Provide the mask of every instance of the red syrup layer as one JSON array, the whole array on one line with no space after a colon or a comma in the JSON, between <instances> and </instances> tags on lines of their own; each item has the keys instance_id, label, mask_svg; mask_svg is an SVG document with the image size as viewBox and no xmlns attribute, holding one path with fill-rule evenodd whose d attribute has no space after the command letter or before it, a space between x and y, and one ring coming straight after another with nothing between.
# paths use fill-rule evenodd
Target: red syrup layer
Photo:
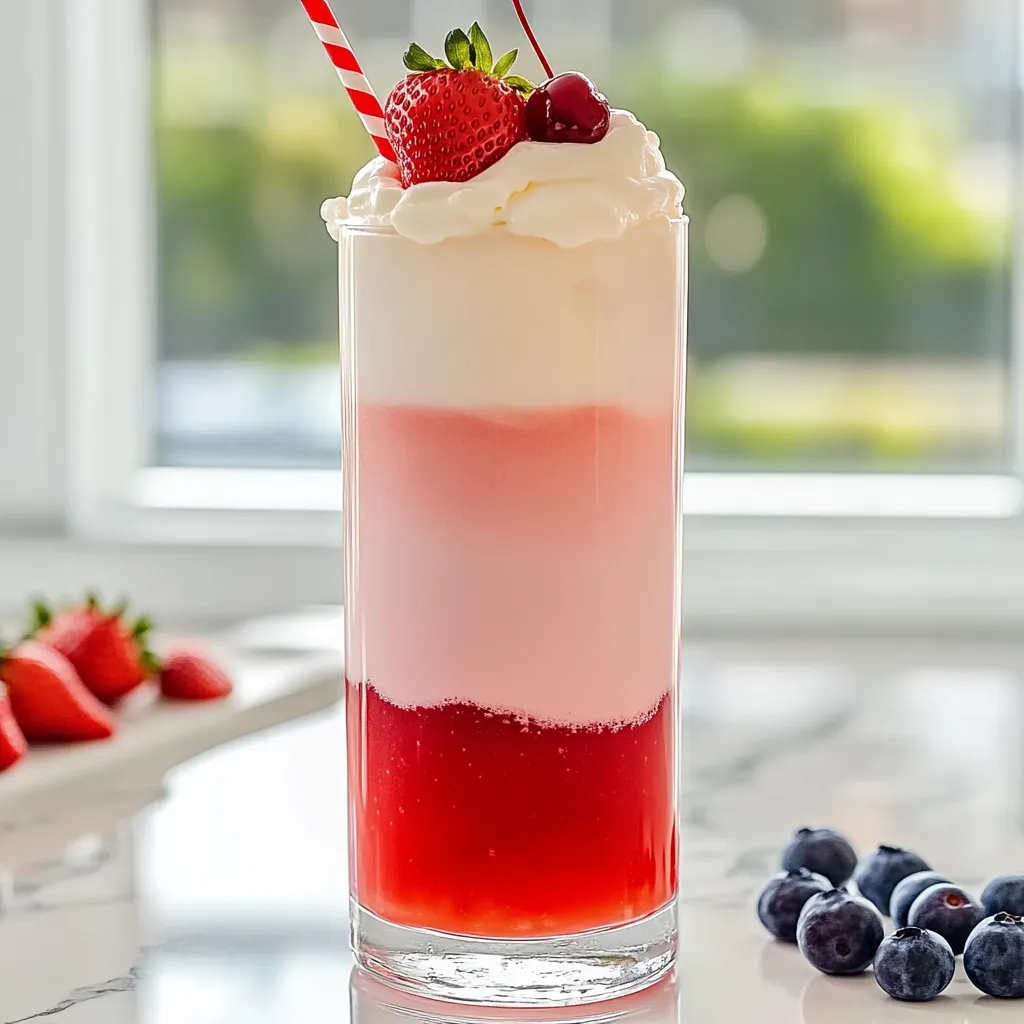
<instances>
[{"instance_id":1,"label":"red syrup layer","mask_svg":"<svg viewBox=\"0 0 1024 1024\"><path fill-rule=\"evenodd\" d=\"M673 700L667 694L648 718L626 726L563 727L492 712L468 703L405 710L382 698L371 686L348 684L349 775L354 883L360 905L393 923L481 937L516 938L564 935L637 921L671 901L677 889Z\"/></svg>"}]
</instances>

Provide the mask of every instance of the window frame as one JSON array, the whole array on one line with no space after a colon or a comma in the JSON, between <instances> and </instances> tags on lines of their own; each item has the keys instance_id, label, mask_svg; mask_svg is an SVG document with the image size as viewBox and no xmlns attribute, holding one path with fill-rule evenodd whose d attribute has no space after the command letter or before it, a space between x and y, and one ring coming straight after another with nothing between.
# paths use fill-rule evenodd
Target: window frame
<instances>
[{"instance_id":1,"label":"window frame","mask_svg":"<svg viewBox=\"0 0 1024 1024\"><path fill-rule=\"evenodd\" d=\"M50 254L62 251L61 272L50 279L61 324L40 330L39 381L60 382L61 402L38 400L45 388L32 382L21 410L36 402L23 429L66 430L49 444L46 500L21 502L37 524L44 511L62 522L64 542L83 550L107 551L127 543L143 561L149 551L172 550L200 559L212 548L248 560L238 579L258 588L260 561L293 552L296 569L334 561L340 542L340 474L320 471L184 470L149 465L157 343L155 213L151 118L152 28L147 0L36 0L34 37L45 39L45 59L19 67L20 90L43 89L52 137L46 138L47 174L38 196L57 198L46 210ZM976 476L693 473L687 477L687 619L711 630L741 625L799 629L814 624L838 629L1011 621L1024 609L1023 418L1018 413L1024 400L1020 352L1021 241L1017 231L1011 373L1014 474ZM274 580L266 579L266 595L247 593L248 606L269 607ZM0 498L0 526L17 512L19 504ZM38 258L27 273L46 273L47 260ZM16 546L0 532L0 555ZM304 500L282 501L281 494L305 496Z\"/></svg>"},{"instance_id":2,"label":"window frame","mask_svg":"<svg viewBox=\"0 0 1024 1024\"><path fill-rule=\"evenodd\" d=\"M154 424L153 402L157 349L155 189L151 120L151 30L149 5L139 0L111 0L100 6L85 0L67 0L66 45L63 52L66 156L65 202L76 220L67 240L68 361L74 386L69 389L72 428L69 432L69 524L76 534L106 540L144 535L145 527L128 498L128 483L147 462Z\"/></svg>"},{"instance_id":3,"label":"window frame","mask_svg":"<svg viewBox=\"0 0 1024 1024\"><path fill-rule=\"evenodd\" d=\"M62 234L65 222L60 163L62 139L57 117L62 101L62 80L48 73L64 38L58 0L41 0L37 3L16 5L6 12L5 30L0 40L0 91L7 148L0 164L0 195L19 198L4 209L4 230L0 234L0 304L5 332L0 338L0 381L17 383L17 387L5 387L0 409L0 437L10 442L0 448L0 528L19 529L29 522L57 525L65 499L65 430L68 419L64 399L64 351L65 281Z\"/></svg>"}]
</instances>

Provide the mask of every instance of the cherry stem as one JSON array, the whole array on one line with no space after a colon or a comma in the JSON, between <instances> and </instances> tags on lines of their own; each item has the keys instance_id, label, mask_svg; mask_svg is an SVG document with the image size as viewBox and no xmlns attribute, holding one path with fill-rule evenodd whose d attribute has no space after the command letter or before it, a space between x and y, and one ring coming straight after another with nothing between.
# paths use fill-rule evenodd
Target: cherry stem
<instances>
[{"instance_id":1,"label":"cherry stem","mask_svg":"<svg viewBox=\"0 0 1024 1024\"><path fill-rule=\"evenodd\" d=\"M551 66L539 44L524 12L522 4L522 0L512 0L518 16L524 30L543 67L548 78L554 77L554 73Z\"/></svg>"}]
</instances>

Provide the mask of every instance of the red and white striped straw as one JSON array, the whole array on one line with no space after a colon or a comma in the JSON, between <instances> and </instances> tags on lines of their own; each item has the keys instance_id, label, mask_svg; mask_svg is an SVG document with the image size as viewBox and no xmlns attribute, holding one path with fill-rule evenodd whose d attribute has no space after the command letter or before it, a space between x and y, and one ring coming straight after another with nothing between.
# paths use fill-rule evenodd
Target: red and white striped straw
<instances>
[{"instance_id":1,"label":"red and white striped straw","mask_svg":"<svg viewBox=\"0 0 1024 1024\"><path fill-rule=\"evenodd\" d=\"M326 0L300 0L315 30L335 68L362 122L381 156L393 162L397 162L396 155L387 137L384 122L384 112L349 43Z\"/></svg>"}]
</instances>

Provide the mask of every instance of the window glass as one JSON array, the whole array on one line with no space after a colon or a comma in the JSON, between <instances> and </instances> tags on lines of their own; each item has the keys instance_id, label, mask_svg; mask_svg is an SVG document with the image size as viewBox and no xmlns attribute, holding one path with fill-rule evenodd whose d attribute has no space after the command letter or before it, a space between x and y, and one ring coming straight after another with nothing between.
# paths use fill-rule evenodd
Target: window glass
<instances>
[{"instance_id":1,"label":"window glass","mask_svg":"<svg viewBox=\"0 0 1024 1024\"><path fill-rule=\"evenodd\" d=\"M667 160L686 182L692 223L689 436L690 466L716 469L999 470L1007 461L1011 228L1016 198L1015 15L1012 0L732 0L724 5L648 0L546 0L531 5L551 56L591 71L616 105L629 106L661 136ZM338 465L335 251L318 217L321 199L343 192L371 150L298 5L269 0L155 0L161 328L156 462L175 465L326 466ZM439 52L444 29L481 17L497 48L523 47L523 74L538 73L505 0L332 0L382 95L401 74L401 51L411 37Z\"/></svg>"}]
</instances>

